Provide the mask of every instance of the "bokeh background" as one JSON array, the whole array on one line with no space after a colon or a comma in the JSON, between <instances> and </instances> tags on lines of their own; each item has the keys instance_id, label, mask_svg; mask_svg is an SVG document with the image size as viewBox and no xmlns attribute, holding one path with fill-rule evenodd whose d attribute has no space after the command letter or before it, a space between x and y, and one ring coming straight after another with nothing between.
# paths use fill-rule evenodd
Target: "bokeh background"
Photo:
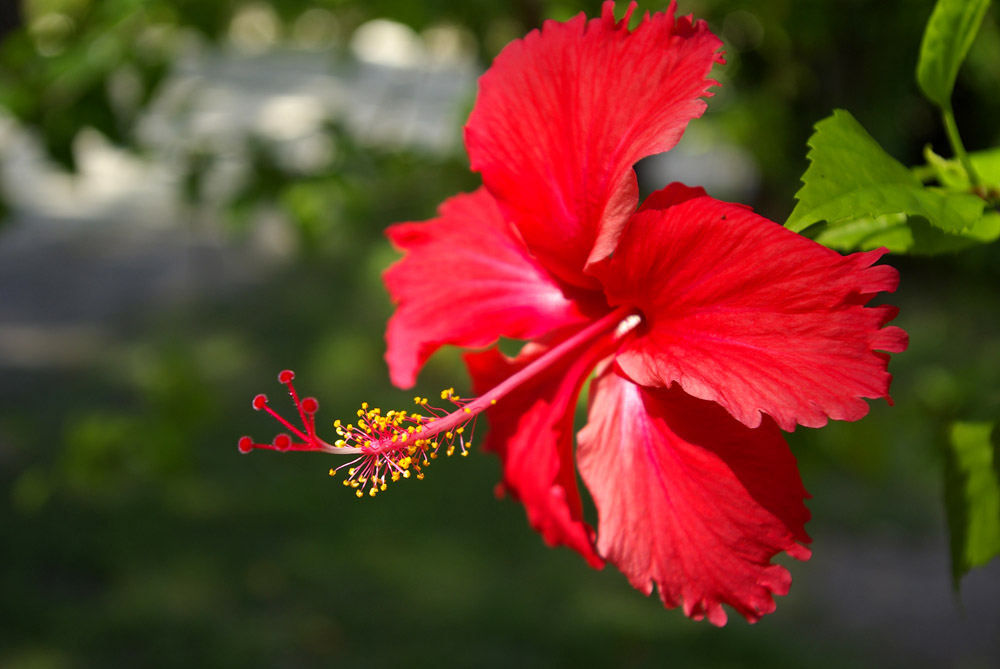
<instances>
[{"instance_id":1,"label":"bokeh background","mask_svg":"<svg viewBox=\"0 0 1000 669\"><path fill-rule=\"evenodd\" d=\"M936 258L889 258L903 272L898 323L911 332L911 349L893 360L895 408L877 402L866 420L788 435L811 493L813 560L790 565L795 583L774 614L752 627L734 615L725 630L693 622L634 591L616 570L592 571L571 551L545 548L516 503L494 499L499 463L489 455L436 463L425 481L402 484L375 500L357 500L329 478L324 455L237 454L239 435L270 439L275 427L249 406L257 391L283 397L274 375L293 367L301 390L320 398L322 423L351 415L361 401L403 408L413 395L389 387L381 337L391 307L378 277L395 255L381 235L388 223L429 218L442 198L476 186L461 145L461 126L475 96L475 79L504 44L551 17L599 13L599 3L579 0L3 0L0 17L0 666L14 668L209 666L780 666L993 667L1000 663L1000 574L997 561L966 576L960 598L952 591L942 494L943 446L948 420L988 418L1000 403L1000 255L994 246ZM848 108L897 159L915 165L926 143L949 154L935 111L919 97L912 72L931 1L680 0L680 11L706 18L726 43L728 64L716 69L723 86L674 151L639 166L646 191L680 179L782 221L792 209L812 125L838 107ZM960 75L954 104L968 149L1000 145L1000 14L995 3ZM425 394L468 383L454 351L433 359L417 387Z\"/></svg>"}]
</instances>

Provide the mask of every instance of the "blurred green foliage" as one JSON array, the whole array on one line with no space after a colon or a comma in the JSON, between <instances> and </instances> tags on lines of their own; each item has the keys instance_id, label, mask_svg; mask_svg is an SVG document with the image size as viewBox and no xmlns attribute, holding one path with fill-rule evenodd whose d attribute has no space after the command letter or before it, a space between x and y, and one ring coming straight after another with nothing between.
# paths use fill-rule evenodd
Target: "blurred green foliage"
<instances>
[{"instance_id":1,"label":"blurred green foliage","mask_svg":"<svg viewBox=\"0 0 1000 669\"><path fill-rule=\"evenodd\" d=\"M388 17L419 30L442 24L460 25L474 37L477 52L485 63L506 43L549 16L563 19L583 9L595 15L601 3L594 0L447 1L414 3L397 0L349 0L258 2L175 0L36 0L25 4L23 29L8 36L0 46L0 103L29 127L37 128L50 156L70 168L74 166L73 140L81 128L93 127L118 144L140 150L134 130L137 117L159 90L170 64L195 41L226 42L242 29L254 31L239 20L250 12L262 39L282 44L310 43L300 22L322 25L321 15L334 19L312 38L341 54L352 31L369 18ZM913 60L932 2L913 3L903 12L890 3L856 2L856 11L846 11L836 2L791 3L777 0L755 4L752 14L739 0L702 0L682 3L679 10L707 18L725 40L728 65L718 71L723 86L712 105L719 134L753 152L764 176L757 204L762 213L783 220L805 164L801 151L814 123L836 106L853 110L867 130L904 164L917 164L923 144L930 142L944 153L945 139L930 104L922 100L912 80ZM959 120L973 150L996 145L1000 132L993 121L1000 112L995 90L1000 84L994 58L1000 51L1000 34L990 14L973 46L957 93ZM639 10L661 10L661 3L642 2ZM884 38L891 26L892 39Z\"/></svg>"},{"instance_id":2,"label":"blurred green foliage","mask_svg":"<svg viewBox=\"0 0 1000 669\"><path fill-rule=\"evenodd\" d=\"M951 542L953 579L957 588L962 577L969 569L986 564L1000 552L1000 453L994 422L969 422L957 421L952 424L949 437L950 441L946 463L947 478L945 492L948 505Z\"/></svg>"},{"instance_id":3,"label":"blurred green foliage","mask_svg":"<svg viewBox=\"0 0 1000 669\"><path fill-rule=\"evenodd\" d=\"M380 233L390 222L428 218L443 198L477 185L462 156L366 145L335 121L322 129L339 150L309 170L289 169L268 138L246 136L246 177L216 215L230 220L237 243L260 208L274 209L298 241L298 254L242 293L167 308L154 304L109 323L115 342L82 368L6 369L0 383L0 520L3 528L0 621L0 665L13 667L170 666L195 663L213 666L442 666L661 666L665 662L703 666L843 666L849 662L911 667L913 656L885 646L881 629L840 633L823 602L810 600L808 564L792 567L798 586L754 629L735 619L725 631L691 623L630 589L617 572L593 572L571 552L546 550L527 526L520 506L493 500L498 464L486 456L436 463L425 482L409 482L374 502L358 501L330 482L323 457L237 456L236 440L243 433L267 434L272 426L249 408L255 392L277 392L273 376L283 367L297 370L301 390L321 398L321 421L351 414L362 399L387 408L407 404L408 395L390 389L382 358L382 333L390 308L378 275L394 257ZM135 126L188 48L229 48L237 19L252 9L277 18L273 48L296 48L297 22L319 9L334 17L329 58L341 58L351 31L371 18L386 17L420 30L447 22L469 30L484 65L505 43L546 18L598 12L600 2L541 0L409 1L33 0L23 4L24 27L0 41L0 106L38 137L53 160L72 170L77 134L87 126L145 157ZM882 534L917 542L941 532L940 480L949 425L959 419L993 420L1000 405L1000 257L993 246L954 256L900 260L899 324L912 333L911 350L893 360L895 408L877 404L868 420L789 435L813 499L811 533ZM681 0L680 11L707 18L726 42L727 62L704 124L713 137L750 151L762 174L753 206L778 221L792 210L812 125L838 107L850 109L886 150L906 164L920 163L926 143L946 154L947 140L913 80L914 55L933 3L835 2ZM954 108L971 151L1000 143L1000 41L995 12L988 15L956 84ZM206 176L220 158L209 147L186 156L178 190L194 204L206 199ZM454 353L432 359L420 388L460 387L464 373ZM664 3L642 2L640 9L659 10Z\"/></svg>"}]
</instances>

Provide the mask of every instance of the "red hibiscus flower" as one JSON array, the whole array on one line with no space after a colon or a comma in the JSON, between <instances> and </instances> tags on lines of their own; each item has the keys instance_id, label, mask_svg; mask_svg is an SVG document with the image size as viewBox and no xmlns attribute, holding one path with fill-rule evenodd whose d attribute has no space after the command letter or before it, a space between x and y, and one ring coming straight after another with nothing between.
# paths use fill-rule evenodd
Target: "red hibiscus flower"
<instances>
[{"instance_id":1,"label":"red hibiscus flower","mask_svg":"<svg viewBox=\"0 0 1000 669\"><path fill-rule=\"evenodd\" d=\"M656 584L664 605L722 626L726 603L752 622L775 609L774 596L788 593L789 571L770 562L780 552L807 560L805 490L781 430L823 426L829 418L854 421L867 413L865 398L889 397L888 353L906 349L906 333L887 324L897 313L891 306L865 306L878 292L896 289L897 271L873 264L885 251L840 255L753 213L749 208L712 199L703 190L674 183L639 203L634 163L676 145L688 121L702 115L720 43L703 21L674 17L674 5L627 28L635 2L618 22L608 1L600 18L553 22L506 47L480 81L478 98L464 133L472 168L482 174L484 187L446 201L433 221L393 225L387 236L405 255L383 277L397 308L388 325L386 357L394 384L411 387L423 363L442 345L483 349L503 337L529 341L513 359L492 348L465 356L478 398L469 402L443 392L459 409L449 415L416 398L431 416L361 408L358 426L336 424L341 439L331 445L314 436L315 399L300 401L284 372L304 426L268 445L241 439L240 448L323 450L355 455L345 483L374 494L390 480L408 476L441 447L465 449L463 425L482 412L491 425L485 447L503 460L503 489L525 504L529 521L550 545L567 545L597 568L610 561L647 595ZM583 518L576 468L598 509L597 533ZM574 468L574 418L578 397L590 379L587 425L577 434ZM272 411L260 395L253 405Z\"/></svg>"}]
</instances>

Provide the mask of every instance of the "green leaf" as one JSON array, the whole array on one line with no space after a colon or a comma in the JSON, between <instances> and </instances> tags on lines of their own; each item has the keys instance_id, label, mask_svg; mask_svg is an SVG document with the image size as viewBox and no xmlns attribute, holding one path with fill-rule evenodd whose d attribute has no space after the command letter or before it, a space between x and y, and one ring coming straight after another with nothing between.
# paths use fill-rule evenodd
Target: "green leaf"
<instances>
[{"instance_id":1,"label":"green leaf","mask_svg":"<svg viewBox=\"0 0 1000 669\"><path fill-rule=\"evenodd\" d=\"M936 182L948 192L961 194L972 193L981 198L987 203L987 212L981 220L960 234L985 242L997 240L997 235L992 234L992 221L988 220L1000 210L1000 148L968 154L968 163L978 176L977 184L973 184L969 176L969 171L957 159L946 159L936 154L928 145L923 152L927 163L913 168L913 174L924 183Z\"/></svg>"},{"instance_id":2,"label":"green leaf","mask_svg":"<svg viewBox=\"0 0 1000 669\"><path fill-rule=\"evenodd\" d=\"M946 462L945 497L951 543L953 583L957 586L962 576L972 568L984 565L1000 553L1000 459L994 435L995 422L954 422L951 427Z\"/></svg>"},{"instance_id":3,"label":"green leaf","mask_svg":"<svg viewBox=\"0 0 1000 669\"><path fill-rule=\"evenodd\" d=\"M967 171L958 160L945 158L935 153L929 144L924 149L924 157L930 170L926 181L935 180L942 186L951 190L966 191L971 190L971 183ZM920 169L916 168L915 173Z\"/></svg>"},{"instance_id":4,"label":"green leaf","mask_svg":"<svg viewBox=\"0 0 1000 669\"><path fill-rule=\"evenodd\" d=\"M947 233L958 233L971 228L983 217L984 201L971 194L954 194L926 188L910 170L885 152L848 111L836 109L832 115L816 124L814 133L809 141L809 166L802 178L803 186L796 195L798 203L785 225L796 232L821 221L827 221L828 226L867 220L875 222L887 215L921 216L933 226Z\"/></svg>"},{"instance_id":5,"label":"green leaf","mask_svg":"<svg viewBox=\"0 0 1000 669\"><path fill-rule=\"evenodd\" d=\"M917 69L917 80L924 95L942 109L950 108L950 99L958 71L979 29L991 0L938 0L929 20L923 37Z\"/></svg>"},{"instance_id":6,"label":"green leaf","mask_svg":"<svg viewBox=\"0 0 1000 669\"><path fill-rule=\"evenodd\" d=\"M996 187L1000 187L1000 148L993 149L970 153L969 157L977 173L984 184Z\"/></svg>"},{"instance_id":7,"label":"green leaf","mask_svg":"<svg viewBox=\"0 0 1000 669\"><path fill-rule=\"evenodd\" d=\"M975 224L967 231L963 231L962 237L973 241L977 243L989 243L997 240L1000 236L1000 212L994 211L989 211Z\"/></svg>"},{"instance_id":8,"label":"green leaf","mask_svg":"<svg viewBox=\"0 0 1000 669\"><path fill-rule=\"evenodd\" d=\"M825 223L810 227L805 233L815 241L825 246L844 252L859 250L868 250L884 247L895 253L907 253L913 255L930 255L954 252L1000 239L1000 213L990 211L970 228L958 234L948 234L932 226L922 217L907 218L904 214L887 215L875 218L864 218L831 225Z\"/></svg>"},{"instance_id":9,"label":"green leaf","mask_svg":"<svg viewBox=\"0 0 1000 669\"><path fill-rule=\"evenodd\" d=\"M822 224L809 229L808 234L815 241L825 246L842 251L861 250L868 250L884 246L894 252L900 253L909 251L914 245L913 235L907 223L907 217L903 214L890 214L873 218L869 217L843 222L836 225Z\"/></svg>"}]
</instances>

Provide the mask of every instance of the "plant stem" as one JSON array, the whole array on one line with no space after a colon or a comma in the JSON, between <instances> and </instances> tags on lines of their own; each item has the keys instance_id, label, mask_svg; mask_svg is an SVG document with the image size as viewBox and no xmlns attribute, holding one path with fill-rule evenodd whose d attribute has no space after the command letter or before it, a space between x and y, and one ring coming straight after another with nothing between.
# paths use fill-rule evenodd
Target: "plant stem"
<instances>
[{"instance_id":1,"label":"plant stem","mask_svg":"<svg viewBox=\"0 0 1000 669\"><path fill-rule=\"evenodd\" d=\"M980 185L979 177L974 168L962 142L951 106L950 104L942 109L942 116L948 138L953 151L965 170L972 186L976 187Z\"/></svg>"}]
</instances>

